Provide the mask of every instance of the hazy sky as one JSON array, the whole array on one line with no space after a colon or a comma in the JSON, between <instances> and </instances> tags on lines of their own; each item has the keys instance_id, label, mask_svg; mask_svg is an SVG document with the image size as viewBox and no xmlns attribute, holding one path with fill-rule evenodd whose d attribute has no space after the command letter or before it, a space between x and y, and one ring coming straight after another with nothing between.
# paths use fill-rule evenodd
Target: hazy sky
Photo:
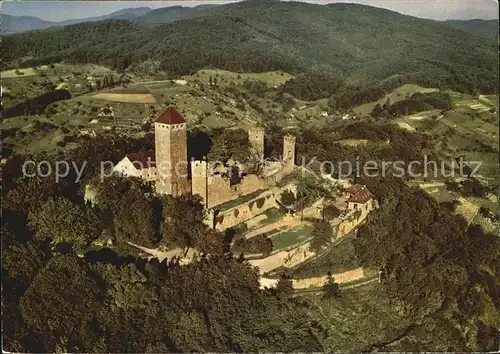
<instances>
[{"instance_id":1,"label":"hazy sky","mask_svg":"<svg viewBox=\"0 0 500 354\"><path fill-rule=\"evenodd\" d=\"M152 8L157 8L177 5L190 6L209 3L224 4L232 1L192 1L188 0L182 1L86 1L5 1L1 3L3 13L14 15L22 15L35 16L45 20L55 21L104 15L125 8L146 6ZM423 18L428 18L440 20L451 19L472 19L476 18L489 19L498 19L498 0L304 0L302 1L322 4L340 2L356 3L385 8L405 14Z\"/></svg>"}]
</instances>

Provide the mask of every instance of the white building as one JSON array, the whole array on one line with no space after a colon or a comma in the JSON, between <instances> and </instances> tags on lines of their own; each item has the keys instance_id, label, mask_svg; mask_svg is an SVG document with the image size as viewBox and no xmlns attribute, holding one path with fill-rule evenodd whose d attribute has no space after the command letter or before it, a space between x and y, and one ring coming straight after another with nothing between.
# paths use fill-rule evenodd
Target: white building
<instances>
[{"instance_id":1,"label":"white building","mask_svg":"<svg viewBox=\"0 0 500 354\"><path fill-rule=\"evenodd\" d=\"M146 181L156 181L156 167L155 152L138 152L140 153L130 154L124 157L113 169L113 171L124 177L136 177L144 179Z\"/></svg>"}]
</instances>

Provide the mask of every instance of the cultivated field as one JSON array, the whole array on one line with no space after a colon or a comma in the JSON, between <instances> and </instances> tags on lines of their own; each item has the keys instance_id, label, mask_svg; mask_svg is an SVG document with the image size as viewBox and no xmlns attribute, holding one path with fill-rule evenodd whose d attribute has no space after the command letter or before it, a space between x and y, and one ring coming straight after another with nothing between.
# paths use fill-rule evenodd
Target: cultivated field
<instances>
[{"instance_id":1,"label":"cultivated field","mask_svg":"<svg viewBox=\"0 0 500 354\"><path fill-rule=\"evenodd\" d=\"M462 215L466 220L469 224L470 224L475 217L479 209L479 206L462 197L459 197L458 200L461 203L457 206L456 213Z\"/></svg>"},{"instance_id":2,"label":"cultivated field","mask_svg":"<svg viewBox=\"0 0 500 354\"><path fill-rule=\"evenodd\" d=\"M150 94L139 94L113 93L103 92L92 95L96 99L98 99L113 102L119 102L140 103L148 103L153 104L157 103L156 99Z\"/></svg>"},{"instance_id":3,"label":"cultivated field","mask_svg":"<svg viewBox=\"0 0 500 354\"><path fill-rule=\"evenodd\" d=\"M280 86L294 76L287 73L275 71L259 73L237 73L224 70L210 69L204 69L198 71L196 74L182 77L188 82L196 79L204 84L208 84L211 76L213 80L215 77L220 85L226 85L232 82L236 84L240 84L247 79L258 79L270 85Z\"/></svg>"},{"instance_id":4,"label":"cultivated field","mask_svg":"<svg viewBox=\"0 0 500 354\"><path fill-rule=\"evenodd\" d=\"M337 144L339 144L343 146L356 147L361 145L365 145L369 142L368 141L367 139L345 139L343 140L339 140L334 142Z\"/></svg>"},{"instance_id":5,"label":"cultivated field","mask_svg":"<svg viewBox=\"0 0 500 354\"><path fill-rule=\"evenodd\" d=\"M4 71L2 71L0 75L2 79L7 78L13 78L30 76L34 76L39 75L38 71L36 69L32 68L21 68L17 69L13 69Z\"/></svg>"}]
</instances>

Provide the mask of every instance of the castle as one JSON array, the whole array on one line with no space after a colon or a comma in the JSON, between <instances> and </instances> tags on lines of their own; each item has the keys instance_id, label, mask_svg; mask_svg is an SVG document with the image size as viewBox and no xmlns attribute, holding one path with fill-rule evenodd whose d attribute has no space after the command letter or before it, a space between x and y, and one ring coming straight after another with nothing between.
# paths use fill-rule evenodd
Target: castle
<instances>
[{"instance_id":1,"label":"castle","mask_svg":"<svg viewBox=\"0 0 500 354\"><path fill-rule=\"evenodd\" d=\"M127 155L114 167L114 171L123 176L135 176L154 183L157 193L178 196L188 193L197 194L201 196L207 209L252 193L270 188L285 176L291 173L295 166L295 136L285 135L283 142L283 157L278 161L264 161L264 131L261 127L249 129L248 136L252 152L257 159L262 162L262 171L259 175L255 174L245 174L236 184L232 184L226 166L216 166L206 159L188 162L187 145L187 123L179 112L172 106L160 113L154 124L155 134L155 151L143 152Z\"/></svg>"}]
</instances>

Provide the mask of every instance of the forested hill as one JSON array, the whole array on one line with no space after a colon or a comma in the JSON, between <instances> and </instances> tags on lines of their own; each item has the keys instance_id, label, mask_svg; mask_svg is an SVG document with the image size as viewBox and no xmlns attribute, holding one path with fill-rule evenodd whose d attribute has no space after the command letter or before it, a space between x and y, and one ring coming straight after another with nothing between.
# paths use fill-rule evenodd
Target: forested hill
<instances>
[{"instance_id":1,"label":"forested hill","mask_svg":"<svg viewBox=\"0 0 500 354\"><path fill-rule=\"evenodd\" d=\"M499 35L499 20L490 20L474 19L472 20L450 20L446 21L447 24L455 28L478 33L478 34L497 40Z\"/></svg>"},{"instance_id":2,"label":"forested hill","mask_svg":"<svg viewBox=\"0 0 500 354\"><path fill-rule=\"evenodd\" d=\"M498 91L498 59L496 43L480 36L454 29L443 23L420 19L373 7L350 4L319 5L293 2L273 2L243 2L220 6L203 11L188 19L152 28L123 21L108 21L83 24L4 37L1 58L4 63L11 67L61 61L78 62L90 62L113 66L121 70L149 59L161 61L163 69L173 76L181 75L205 67L215 67L236 71L254 71L281 70L297 73L318 65L325 65L348 81L359 84L380 80L398 73L424 85L447 85L462 91L477 89L484 93ZM22 62L22 58L37 59Z\"/></svg>"}]
</instances>

